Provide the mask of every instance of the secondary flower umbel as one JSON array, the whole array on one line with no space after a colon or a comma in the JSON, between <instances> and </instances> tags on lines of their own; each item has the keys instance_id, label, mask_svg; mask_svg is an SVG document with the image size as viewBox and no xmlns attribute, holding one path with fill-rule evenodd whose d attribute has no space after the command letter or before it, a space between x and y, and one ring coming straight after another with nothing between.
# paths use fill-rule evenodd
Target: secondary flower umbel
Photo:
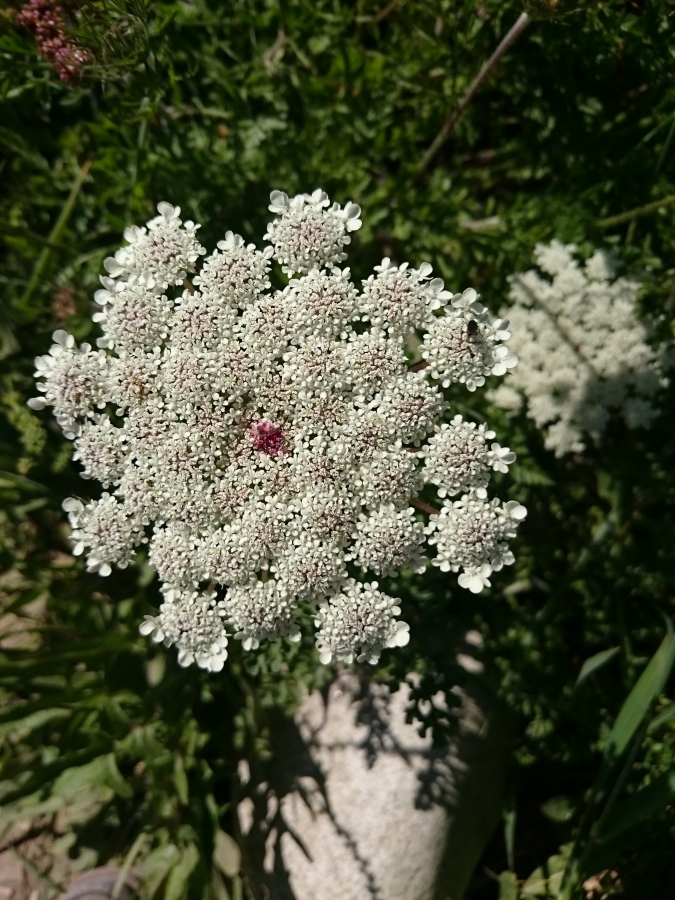
<instances>
[{"instance_id":1,"label":"secondary flower umbel","mask_svg":"<svg viewBox=\"0 0 675 900\"><path fill-rule=\"evenodd\" d=\"M106 261L95 319L104 331L96 349L59 330L50 353L36 361L41 396L29 402L37 410L50 404L88 478L98 479L107 490L98 501L66 500L77 554L86 551L89 570L109 574L112 565L127 565L143 542L161 580L163 599L158 615L146 617L140 631L178 649L180 663L221 670L230 633L248 650L277 637L299 640L299 607L312 604L321 660L376 661L384 647L404 646L410 637L397 600L381 590L377 580L405 567L421 573L427 562L421 551L425 540L438 551L433 564L459 574L459 584L477 593L489 583L488 575L514 560L507 546L526 510L517 503L486 499L491 470L506 472L516 455L491 440L496 434L457 415L445 424L446 388L456 384L473 392L490 375L504 375L517 361L507 348L508 321L493 322L472 289L453 296L425 263L417 269L385 259L358 291L343 263L351 234L360 228L360 207L350 202L343 209L320 190L291 199L277 190L271 196L272 221L265 237L272 245L263 251L230 232L207 259L194 223L181 221L179 209L163 202L147 227L126 230L127 245ZM274 290L269 279L272 258L291 276L287 285ZM419 362L408 359L406 341L416 334L421 341ZM437 492L443 507L437 511L422 498Z\"/></svg>"},{"instance_id":2,"label":"secondary flower umbel","mask_svg":"<svg viewBox=\"0 0 675 900\"><path fill-rule=\"evenodd\" d=\"M544 276L534 270L512 276L510 298L514 305L505 312L516 325L516 346L523 359L509 385L502 385L491 394L496 404L515 412L525 403L528 416L540 427L546 428L546 446L558 455L584 451L587 437L598 443L612 416L620 416L629 428L650 426L658 412L652 401L664 383L665 354L648 345L648 330L636 315L636 301L641 284L624 278L616 278L611 256L598 250L581 266L575 255L577 247L554 240L550 245L537 244L534 255Z\"/></svg>"}]
</instances>

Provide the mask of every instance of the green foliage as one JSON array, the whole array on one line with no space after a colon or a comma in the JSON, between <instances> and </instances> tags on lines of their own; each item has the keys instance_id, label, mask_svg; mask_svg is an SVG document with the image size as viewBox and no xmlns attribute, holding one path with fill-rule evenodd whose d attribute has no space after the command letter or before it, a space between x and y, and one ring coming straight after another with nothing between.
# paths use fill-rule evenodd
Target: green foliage
<instances>
[{"instance_id":1,"label":"green foliage","mask_svg":"<svg viewBox=\"0 0 675 900\"><path fill-rule=\"evenodd\" d=\"M531 22L465 111L424 174L418 164L481 67L523 10L517 2L338 0L242 0L169 3L105 0L66 6L69 25L94 59L79 84L63 85L8 14L0 17L0 233L3 243L0 277L0 600L14 631L0 636L0 801L9 817L65 810L79 847L102 861L136 858L149 897L242 895L231 845L232 774L238 757L267 753L266 722L272 706L291 711L303 687L322 687L327 680L310 643L274 645L254 658L234 649L231 664L220 677L178 668L170 651L158 650L137 635L137 623L157 600L148 565L99 580L71 559L60 503L67 495L87 492L53 423L27 411L33 357L47 350L51 330L67 326L79 340L91 337L90 302L104 258L118 245L123 227L149 218L158 200L169 200L203 225L204 244L212 245L228 227L255 241L263 233L270 189L298 192L321 186L338 199L359 201L365 218L349 260L358 278L385 255L416 264L428 259L457 291L473 284L494 311L505 302L508 275L531 266L533 243L555 237L582 247L613 245L629 273L643 280L642 311L654 319L654 340L672 339L675 301L673 198L675 192L672 12L666 2L528 3ZM614 421L604 443L583 456L554 460L530 421L489 409L481 398L460 397L452 411L488 422L518 455L513 480L497 480L497 491L529 506L512 570L496 574L492 591L475 598L435 569L421 578L404 573L385 588L402 596L413 639L406 651L386 653L376 676L394 683L417 671L411 714L441 742L455 728L452 688L468 676L454 661L468 627L482 633L483 682L507 702L523 724L512 768L509 868L500 878L502 897L532 896L564 867L584 826L580 811L608 745L624 762L631 750L619 733L630 717L623 702L661 640L664 617L673 614L675 466L671 386L662 397L663 415L649 432L630 432ZM634 830L607 836L603 866L620 873L627 897L667 896L659 849L668 846L673 824L655 813L654 797L671 793L675 734L669 685L652 683L650 700L661 690L660 712L624 733L641 742L614 812ZM636 841L635 829L650 837L641 893L631 893L631 860L616 856L614 839ZM493 872L508 868L499 840L485 858ZM449 711L423 702L440 689L449 697ZM476 880L474 900L496 896L496 887Z\"/></svg>"},{"instance_id":2,"label":"green foliage","mask_svg":"<svg viewBox=\"0 0 675 900\"><path fill-rule=\"evenodd\" d=\"M597 873L608 873L629 847L643 853L646 846L658 835L670 841L675 831L672 808L675 797L675 774L667 769L643 785L633 785L628 797L619 801L629 779L646 734L656 729L665 721L660 713L653 717L649 725L640 729L642 721L653 710L655 701L663 689L675 662L675 635L668 621L668 633L627 697L605 742L600 770L591 789L576 840L564 845L520 885L513 871L504 871L499 878L499 900L518 900L531 897L553 898L568 900L578 897ZM550 802L542 809L549 818L566 821L571 817L567 810L559 817L561 797L552 811Z\"/></svg>"}]
</instances>

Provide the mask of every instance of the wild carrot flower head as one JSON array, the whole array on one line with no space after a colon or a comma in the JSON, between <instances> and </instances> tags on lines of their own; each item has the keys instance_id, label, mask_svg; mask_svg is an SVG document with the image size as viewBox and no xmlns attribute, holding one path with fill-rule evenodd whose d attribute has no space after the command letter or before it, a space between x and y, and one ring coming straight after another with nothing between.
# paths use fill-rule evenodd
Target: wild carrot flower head
<instances>
[{"instance_id":1,"label":"wild carrot flower head","mask_svg":"<svg viewBox=\"0 0 675 900\"><path fill-rule=\"evenodd\" d=\"M511 276L510 307L505 312L515 327L514 345L523 360L509 383L491 392L494 403L514 412L524 404L529 417L546 432L546 446L558 456L583 450L588 439L598 443L612 415L621 417L629 428L647 427L658 413L652 401L666 381L663 372L668 360L648 344L648 327L637 318L636 303L641 284L616 275L613 259L606 253L598 250L581 265L576 255L576 247L554 240L550 245L537 244L535 256L539 269Z\"/></svg>"},{"instance_id":2,"label":"wild carrot flower head","mask_svg":"<svg viewBox=\"0 0 675 900\"><path fill-rule=\"evenodd\" d=\"M66 500L77 554L86 552L89 569L106 575L113 565L127 565L143 541L162 584L163 601L157 616L145 618L141 632L178 649L180 662L218 671L226 658L228 633L251 651L270 638L299 639L298 608L313 604L320 659L375 662L384 648L404 645L410 637L398 601L384 592L372 577L387 577L403 567L421 574L428 562L422 547L437 548L433 564L459 575L459 584L477 592L489 583L489 574L514 560L507 546L525 512L519 504L486 499L491 470L506 471L516 455L492 441L496 434L457 415L443 423L448 407L444 386L473 391L491 374L504 375L517 361L507 348L508 322L493 322L473 291L451 294L426 263L415 269L384 260L359 288L343 264L352 234L360 225L360 207L350 202L343 208L320 191L291 198L276 190L271 197L272 221L265 236L271 246L262 251L229 231L209 257L197 238L198 225L181 219L180 209L164 202L146 226L125 231L127 244L106 261L95 319L103 330L96 349L59 330L51 353L36 360L40 396L29 402L36 409L51 405L87 477L99 479L109 492L90 502ZM291 278L276 290L271 283L271 260L276 260ZM437 493L443 505L425 521L423 494ZM413 366L408 345L418 335L421 359Z\"/></svg>"}]
</instances>

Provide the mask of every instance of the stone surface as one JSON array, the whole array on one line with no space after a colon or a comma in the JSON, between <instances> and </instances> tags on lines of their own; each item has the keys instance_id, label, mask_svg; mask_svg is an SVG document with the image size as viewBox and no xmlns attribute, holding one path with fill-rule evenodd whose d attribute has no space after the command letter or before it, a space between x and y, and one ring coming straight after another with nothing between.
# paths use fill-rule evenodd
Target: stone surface
<instances>
[{"instance_id":1,"label":"stone surface","mask_svg":"<svg viewBox=\"0 0 675 900\"><path fill-rule=\"evenodd\" d=\"M332 684L325 697L318 693L308 695L292 721L280 719L271 723L273 758L264 768L251 772L245 762L240 767L239 824L248 891L255 900L326 900L459 900L501 814L503 766L510 747L511 717L473 683L462 691L461 724L457 739L441 749L433 749L430 735L420 738L416 726L404 722L409 688L404 685L393 695L381 685L361 686L353 675L344 675Z\"/></svg>"},{"instance_id":2,"label":"stone surface","mask_svg":"<svg viewBox=\"0 0 675 900\"><path fill-rule=\"evenodd\" d=\"M25 893L26 882L24 868L18 856L10 849L0 853L0 900L22 900Z\"/></svg>"}]
</instances>

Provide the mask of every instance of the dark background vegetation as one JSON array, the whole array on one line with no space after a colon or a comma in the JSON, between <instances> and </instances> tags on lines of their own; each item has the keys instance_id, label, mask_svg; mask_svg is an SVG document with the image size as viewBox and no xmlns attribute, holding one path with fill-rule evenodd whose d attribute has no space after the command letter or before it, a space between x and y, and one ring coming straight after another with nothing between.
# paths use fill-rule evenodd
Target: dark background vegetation
<instances>
[{"instance_id":1,"label":"dark background vegetation","mask_svg":"<svg viewBox=\"0 0 675 900\"><path fill-rule=\"evenodd\" d=\"M201 241L209 248L230 228L259 243L265 228L269 192L325 189L333 199L360 203L364 221L349 258L358 279L385 255L416 265L427 259L455 291L473 285L495 313L506 300L508 274L531 267L533 244L557 238L582 248L614 247L627 273L643 281L642 313L655 322L654 341L670 340L675 309L675 157L674 12L667 1L530 2L531 22L476 95L434 158L422 165L427 150L477 73L523 10L522 3L466 0L240 0L167 3L113 0L66 5L67 24L92 57L81 79L63 85L7 5L0 13L0 499L0 601L5 612L0 640L0 794L5 826L25 817L49 823L57 812L68 826L58 847L81 866L121 859L142 866L147 897L244 896L232 845L231 777L240 754L266 754L267 709L292 710L300 686L327 682L309 638L298 648L284 643L247 657L237 646L221 676L178 668L174 656L137 635L138 623L156 602L156 585L147 564L100 580L71 558L60 503L70 493L87 493L65 442L48 416L31 413L33 356L47 351L53 329L66 326L80 340L92 336L91 304L104 258L119 246L123 227L149 219L158 200L179 204L185 216L203 223ZM666 679L673 656L668 636L649 686L631 695L638 711L613 744L610 730L629 692L671 626L675 558L673 388L661 396L663 414L648 432L628 432L616 421L600 447L556 461L531 423L490 410L482 399L457 394L454 411L485 416L519 460L497 489L530 509L516 546L517 566L494 577L494 589L475 597L435 570L422 578L404 575L387 586L402 597L413 638L406 651L386 653L374 677L394 681L415 670L422 674L420 697L462 681L451 649L469 625L483 632L484 681L516 714L521 732L513 747L504 825L487 849L468 898L559 896L559 872L568 865L567 897L585 896L582 880L608 869L607 891L625 898L675 897L672 768L675 732ZM607 801L628 803L652 783L658 786L628 809L627 827L588 856L588 836ZM454 720L426 716L441 741ZM597 668L575 687L583 663L591 657Z\"/></svg>"}]
</instances>

